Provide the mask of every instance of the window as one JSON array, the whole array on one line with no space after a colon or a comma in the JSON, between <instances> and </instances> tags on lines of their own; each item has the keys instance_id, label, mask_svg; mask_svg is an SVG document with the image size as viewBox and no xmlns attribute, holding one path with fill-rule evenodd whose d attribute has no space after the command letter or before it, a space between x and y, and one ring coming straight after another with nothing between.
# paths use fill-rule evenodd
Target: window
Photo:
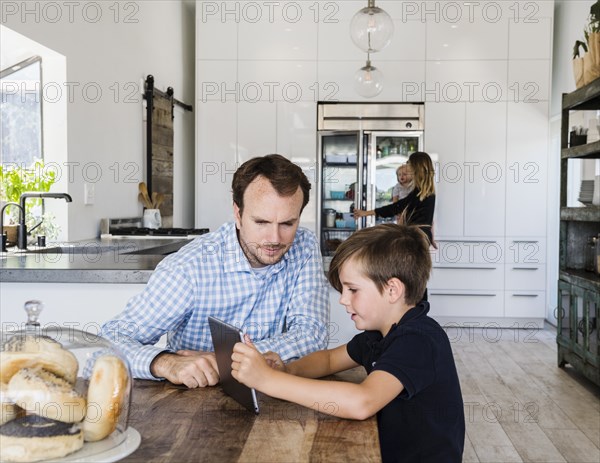
<instances>
[{"instance_id":1,"label":"window","mask_svg":"<svg viewBox=\"0 0 600 463\"><path fill-rule=\"evenodd\" d=\"M0 72L0 161L3 165L14 164L21 166L30 166L37 160L43 160L42 137L42 105L41 90L42 76L41 57L34 56Z\"/></svg>"}]
</instances>

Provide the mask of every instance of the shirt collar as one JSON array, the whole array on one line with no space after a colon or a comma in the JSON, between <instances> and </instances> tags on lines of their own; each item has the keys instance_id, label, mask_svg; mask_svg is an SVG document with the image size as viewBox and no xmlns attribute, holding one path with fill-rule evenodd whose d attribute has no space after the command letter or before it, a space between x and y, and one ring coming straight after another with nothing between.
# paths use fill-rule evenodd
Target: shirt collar
<instances>
[{"instance_id":1,"label":"shirt collar","mask_svg":"<svg viewBox=\"0 0 600 463\"><path fill-rule=\"evenodd\" d=\"M398 327L410 321L424 316L429 312L430 306L427 301L421 301L414 307L408 310L401 318L398 323L394 323L384 338L379 331L367 331L368 343L373 349L381 349L387 339L391 339L391 335L396 329Z\"/></svg>"}]
</instances>

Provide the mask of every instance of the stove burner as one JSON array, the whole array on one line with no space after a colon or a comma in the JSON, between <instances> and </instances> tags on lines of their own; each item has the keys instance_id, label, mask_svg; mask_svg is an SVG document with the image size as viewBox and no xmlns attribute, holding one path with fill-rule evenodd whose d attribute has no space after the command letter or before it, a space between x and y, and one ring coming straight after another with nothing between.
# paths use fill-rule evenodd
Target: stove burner
<instances>
[{"instance_id":1,"label":"stove burner","mask_svg":"<svg viewBox=\"0 0 600 463\"><path fill-rule=\"evenodd\" d=\"M162 228L154 229L139 227L118 227L110 230L110 233L115 236L119 235L136 236L179 236L198 235L202 235L209 232L209 229L205 228L198 229L190 228Z\"/></svg>"}]
</instances>

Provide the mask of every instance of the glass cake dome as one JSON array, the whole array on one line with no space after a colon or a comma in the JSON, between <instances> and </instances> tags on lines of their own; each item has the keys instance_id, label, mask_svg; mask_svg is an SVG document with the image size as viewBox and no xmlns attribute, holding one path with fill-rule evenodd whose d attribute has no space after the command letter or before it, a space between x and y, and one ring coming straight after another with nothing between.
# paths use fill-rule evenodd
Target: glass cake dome
<instances>
[{"instance_id":1,"label":"glass cake dome","mask_svg":"<svg viewBox=\"0 0 600 463\"><path fill-rule=\"evenodd\" d=\"M37 321L44 305L39 301L29 301L24 304L28 319L23 329L16 331L1 331L0 336L0 456L1 462L65 461L115 461L131 453L140 445L140 435L135 429L128 427L128 418L131 405L132 379L128 361L113 343L96 334L56 324L43 326Z\"/></svg>"}]
</instances>

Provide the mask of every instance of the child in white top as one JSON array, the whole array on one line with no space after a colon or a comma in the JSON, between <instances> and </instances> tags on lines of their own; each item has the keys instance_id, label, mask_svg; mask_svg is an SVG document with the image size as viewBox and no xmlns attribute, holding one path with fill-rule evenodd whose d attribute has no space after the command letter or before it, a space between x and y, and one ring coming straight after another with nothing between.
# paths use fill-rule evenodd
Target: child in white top
<instances>
[{"instance_id":1,"label":"child in white top","mask_svg":"<svg viewBox=\"0 0 600 463\"><path fill-rule=\"evenodd\" d=\"M412 172L407 164L403 164L397 168L396 172L398 183L394 187L392 193L392 203L396 202L404 198L414 189L413 178Z\"/></svg>"}]
</instances>

